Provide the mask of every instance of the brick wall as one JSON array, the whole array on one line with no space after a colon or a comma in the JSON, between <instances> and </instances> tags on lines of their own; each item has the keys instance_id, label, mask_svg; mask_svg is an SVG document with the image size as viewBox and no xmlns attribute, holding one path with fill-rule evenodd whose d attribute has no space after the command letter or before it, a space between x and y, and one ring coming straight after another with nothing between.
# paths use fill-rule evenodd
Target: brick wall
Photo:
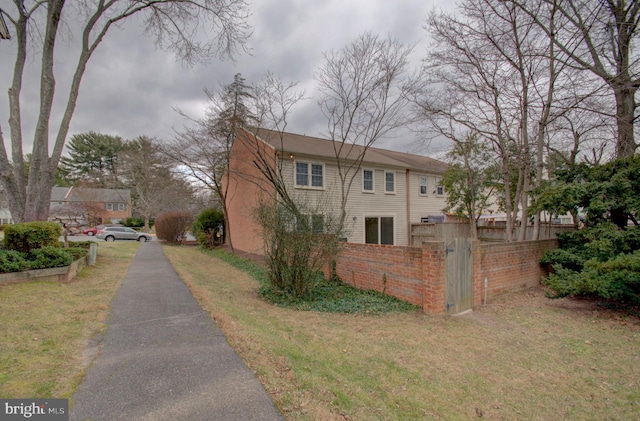
<instances>
[{"instance_id":1,"label":"brick wall","mask_svg":"<svg viewBox=\"0 0 640 421\"><path fill-rule=\"evenodd\" d=\"M350 243L346 244L336 261L336 273L342 280L358 288L378 290L408 302L421 306L426 314L444 314L446 310L445 271L445 242L423 242L421 248L383 245L358 244ZM474 306L481 305L484 299L484 278L488 280L487 300L505 292L537 285L541 276L545 275L538 262L545 250L557 247L557 240L543 240L514 243L488 243L472 242Z\"/></svg>"},{"instance_id":2,"label":"brick wall","mask_svg":"<svg viewBox=\"0 0 640 421\"><path fill-rule=\"evenodd\" d=\"M255 209L261 200L273 197L274 189L253 163L255 159L253 150L260 150L266 157L275 159L275 152L264 144L260 143L253 144L251 138L244 136L237 139L234 143L230 157L230 173L224 180L228 188L226 200L228 215L230 240L235 248L239 251L255 254L263 254L263 242L260 227L256 220Z\"/></svg>"},{"instance_id":3,"label":"brick wall","mask_svg":"<svg viewBox=\"0 0 640 421\"><path fill-rule=\"evenodd\" d=\"M551 240L529 241L509 243L478 243L474 248L474 276L474 305L481 305L484 298L484 279L487 278L487 295L488 299L505 292L531 287L538 285L541 277L546 275L538 263L546 249L556 249L558 240L552 239Z\"/></svg>"},{"instance_id":4,"label":"brick wall","mask_svg":"<svg viewBox=\"0 0 640 421\"><path fill-rule=\"evenodd\" d=\"M339 277L346 282L361 289L371 289L381 291L416 305L423 306L423 299L424 291L422 267L422 252L420 248L396 246L347 243L336 261L336 271Z\"/></svg>"}]
</instances>

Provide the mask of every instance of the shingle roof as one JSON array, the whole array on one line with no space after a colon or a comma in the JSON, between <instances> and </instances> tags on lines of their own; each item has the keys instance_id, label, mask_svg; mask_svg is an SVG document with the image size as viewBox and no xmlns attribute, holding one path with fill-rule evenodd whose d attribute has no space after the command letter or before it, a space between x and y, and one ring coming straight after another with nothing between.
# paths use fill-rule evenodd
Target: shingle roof
<instances>
[{"instance_id":1,"label":"shingle roof","mask_svg":"<svg viewBox=\"0 0 640 421\"><path fill-rule=\"evenodd\" d=\"M280 133L275 131L260 129L257 137L271 146L275 149L286 153L307 155L335 159L336 152L342 146L340 156L345 159L356 159L364 148L360 145L343 144L325 139L290 133ZM384 165L431 173L442 174L447 168L447 164L436 159L424 156L370 147L366 152L363 163Z\"/></svg>"},{"instance_id":2,"label":"shingle roof","mask_svg":"<svg viewBox=\"0 0 640 421\"><path fill-rule=\"evenodd\" d=\"M116 203L128 203L131 196L130 190L126 189L110 189L94 188L72 187L53 187L51 199L52 202L93 202Z\"/></svg>"}]
</instances>

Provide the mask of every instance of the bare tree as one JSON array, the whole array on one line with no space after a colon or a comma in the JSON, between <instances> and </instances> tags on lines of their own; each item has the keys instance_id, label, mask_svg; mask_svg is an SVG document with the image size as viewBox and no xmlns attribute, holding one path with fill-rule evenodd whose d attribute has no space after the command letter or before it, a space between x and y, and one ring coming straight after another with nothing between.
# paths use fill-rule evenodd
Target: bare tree
<instances>
[{"instance_id":1,"label":"bare tree","mask_svg":"<svg viewBox=\"0 0 640 421\"><path fill-rule=\"evenodd\" d=\"M297 82L286 83L269 72L261 82L253 87L253 105L256 126L252 128L247 128L251 136L241 138L242 141L248 142L248 150L252 151L253 164L267 181L270 187L274 190L276 195L273 199L281 202L293 214L300 214L295 199L289 190L283 171L286 160L283 152L284 144L283 138L288 122L288 118L292 108L304 98L304 92L297 89ZM268 151L269 147L265 143L255 142L256 137L262 138L276 150L275 157ZM235 174L239 177L246 177L242 174Z\"/></svg>"},{"instance_id":2,"label":"bare tree","mask_svg":"<svg viewBox=\"0 0 640 421\"><path fill-rule=\"evenodd\" d=\"M161 145L154 139L145 136L141 136L126 143L124 151L120 152L119 157L122 178L125 186L132 191L132 210L136 216L141 216L144 220L144 229L150 231L150 219L163 212L177 209L185 209L190 202L193 195L183 179L173 172L172 163L162 151ZM168 203L179 204L175 207L168 205Z\"/></svg>"},{"instance_id":3,"label":"bare tree","mask_svg":"<svg viewBox=\"0 0 640 421\"><path fill-rule=\"evenodd\" d=\"M443 136L457 143L463 144L467 132L477 133L481 142L489 142L493 151L499 158L503 187L502 203L507 216L507 241L511 241L528 168L532 165L527 125L523 120L528 114L528 94L530 79L523 65L525 52L523 40L526 34L512 32L518 18L507 9L498 14L495 9L502 6L492 0L468 0L460 5L461 18L444 13L432 13L427 20L427 28L435 39L434 46L425 62L431 88L417 97L418 112L429 122L428 130L437 135ZM525 33L529 27L523 25Z\"/></svg>"},{"instance_id":4,"label":"bare tree","mask_svg":"<svg viewBox=\"0 0 640 421\"><path fill-rule=\"evenodd\" d=\"M414 47L406 46L392 38L383 39L371 33L365 33L342 49L325 53L325 62L316 77L321 95L319 103L327 122L328 138L333 141L335 155L340 181L340 225L344 227L347 203L350 191L367 152L376 142L396 129L406 127L413 119L407 108L410 103L410 95L419 79L410 77L408 57Z\"/></svg>"},{"instance_id":5,"label":"bare tree","mask_svg":"<svg viewBox=\"0 0 640 421\"><path fill-rule=\"evenodd\" d=\"M466 131L477 133L481 142L488 142L500 160L503 187L501 202L507 216L507 240L513 240L513 233L518 217L523 225L528 221L528 192L540 183L544 174L544 157L550 129L555 121L569 110L574 108L589 94L576 95L566 63L558 63L554 52L555 44L537 26L529 15L510 3L497 0L467 0L459 4L460 17L444 13L432 13L427 20L427 28L435 38L434 46L425 62L425 71L428 76L429 89L417 97L418 110L428 123L427 130L433 135L444 136L455 142L464 144ZM555 25L555 9L544 4L536 10L539 15L545 15L550 26ZM534 217L534 236L539 232L539 218L537 213ZM525 239L525 230L521 229L517 240Z\"/></svg>"},{"instance_id":6,"label":"bare tree","mask_svg":"<svg viewBox=\"0 0 640 421\"><path fill-rule=\"evenodd\" d=\"M146 30L154 35L159 46L175 52L180 59L190 62L216 57L230 57L243 47L248 36L247 7L245 0L109 0L73 2L72 8L66 0L46 0L38 1L14 0L14 11L3 10L15 33L16 58L11 87L9 91L9 125L11 133L11 163L5 149L5 141L0 127L0 180L10 199L12 216L17 221L46 220L55 172L59 163L77 101L83 76L92 55L113 26L139 14L143 17ZM55 124L59 129L51 153L49 133L55 86L54 61L54 48L60 41L60 26L65 18L82 26L81 44L78 60L65 103L61 121ZM33 147L28 179L24 176L22 114L28 111L21 107L20 97L31 34L41 37L41 49L40 106L33 141ZM200 28L212 30L215 34L202 42L195 36ZM44 29L38 27L38 20L45 18Z\"/></svg>"},{"instance_id":7,"label":"bare tree","mask_svg":"<svg viewBox=\"0 0 640 421\"><path fill-rule=\"evenodd\" d=\"M636 97L640 86L640 55L633 48L640 36L640 2L631 0L509 0L530 16L540 29L545 32L555 45L558 59L572 67L590 72L598 77L609 88L615 99L615 120L617 128L616 142L617 158L624 158L634 155L638 145L634 136L634 126L637 122L638 106ZM538 13L540 3L553 7L557 12L555 25L550 26L547 16Z\"/></svg>"}]
</instances>

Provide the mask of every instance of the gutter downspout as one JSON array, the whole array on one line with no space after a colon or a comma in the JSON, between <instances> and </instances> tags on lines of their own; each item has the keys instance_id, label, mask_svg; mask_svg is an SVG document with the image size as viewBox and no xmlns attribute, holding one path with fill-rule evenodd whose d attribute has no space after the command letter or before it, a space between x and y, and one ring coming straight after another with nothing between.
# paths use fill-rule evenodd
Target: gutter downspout
<instances>
[{"instance_id":1,"label":"gutter downspout","mask_svg":"<svg viewBox=\"0 0 640 421\"><path fill-rule=\"evenodd\" d=\"M410 214L411 216L411 201L410 196L411 198L410 174L410 169L406 168L406 214L408 241L408 246L413 246L413 238L411 228L412 228Z\"/></svg>"}]
</instances>

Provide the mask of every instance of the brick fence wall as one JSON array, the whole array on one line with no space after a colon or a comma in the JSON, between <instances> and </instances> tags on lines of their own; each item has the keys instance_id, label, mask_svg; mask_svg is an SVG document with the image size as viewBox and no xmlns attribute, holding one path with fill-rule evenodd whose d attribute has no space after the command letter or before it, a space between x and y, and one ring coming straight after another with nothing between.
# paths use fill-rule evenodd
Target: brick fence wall
<instances>
[{"instance_id":1,"label":"brick fence wall","mask_svg":"<svg viewBox=\"0 0 640 421\"><path fill-rule=\"evenodd\" d=\"M479 252L474 254L474 305L482 304L484 297L484 280L487 279L487 295L488 299L505 292L531 287L538 285L541 277L546 275L540 266L539 261L546 250L557 248L557 240L547 240L516 242L512 243L480 243ZM478 248L474 247L475 252Z\"/></svg>"},{"instance_id":2,"label":"brick fence wall","mask_svg":"<svg viewBox=\"0 0 640 421\"><path fill-rule=\"evenodd\" d=\"M435 241L422 243L422 247L409 247L347 243L336 260L336 273L344 281L359 288L377 290L422 307L425 313L444 314L446 309L445 272L445 243ZM557 247L557 240L542 240L510 243L487 243L473 242L472 250L474 305L482 305L485 295L484 280L487 279L486 297L489 299L505 292L538 285L541 276L545 275L538 262L545 250Z\"/></svg>"},{"instance_id":3,"label":"brick fence wall","mask_svg":"<svg viewBox=\"0 0 640 421\"><path fill-rule=\"evenodd\" d=\"M336 262L336 272L341 279L358 288L384 291L388 294L419 306L423 306L423 295L422 252L421 248L383 245L377 245L346 243Z\"/></svg>"}]
</instances>

